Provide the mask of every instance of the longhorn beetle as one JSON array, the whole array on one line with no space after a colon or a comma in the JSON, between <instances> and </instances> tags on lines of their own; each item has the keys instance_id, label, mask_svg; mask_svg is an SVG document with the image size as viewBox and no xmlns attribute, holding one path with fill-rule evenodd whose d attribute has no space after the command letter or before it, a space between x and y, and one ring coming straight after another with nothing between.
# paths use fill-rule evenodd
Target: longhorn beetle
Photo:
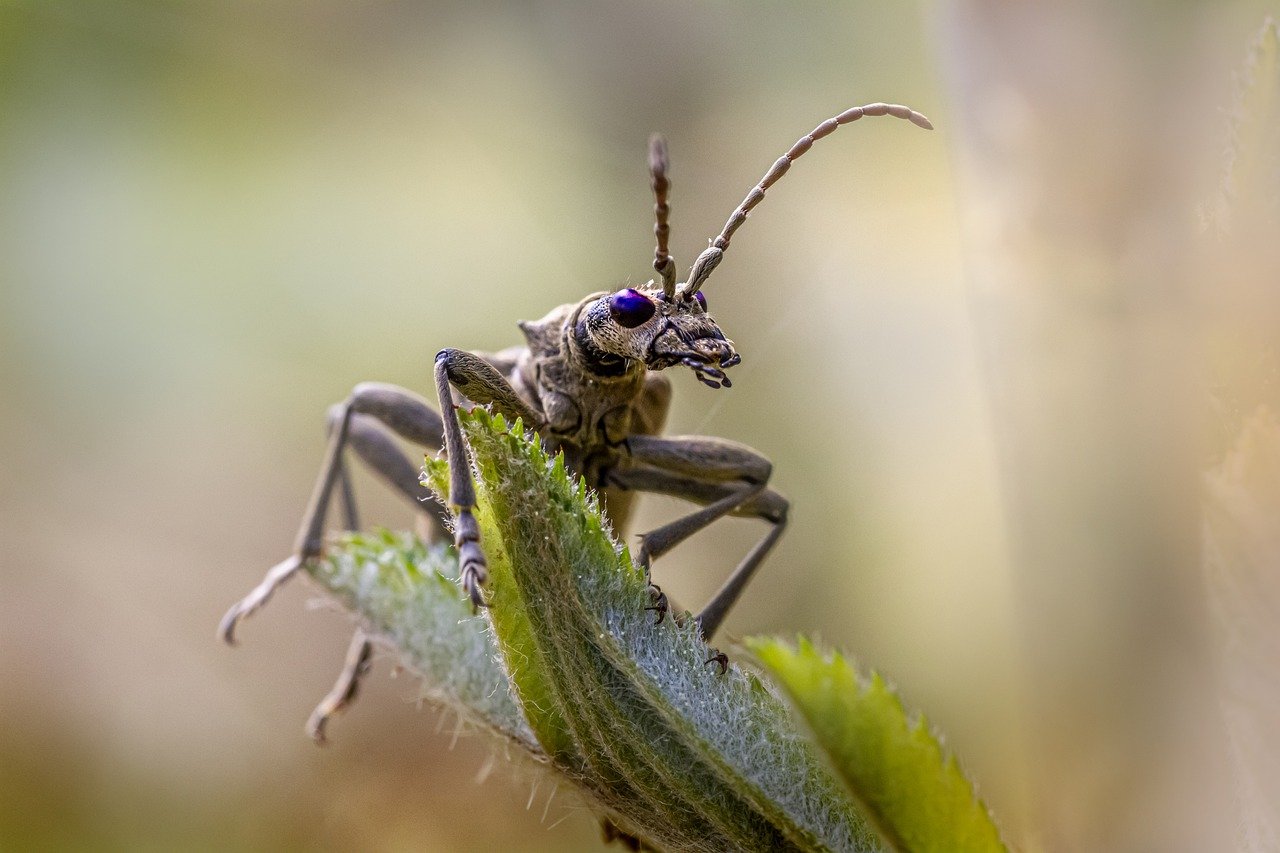
<instances>
[{"instance_id":1,"label":"longhorn beetle","mask_svg":"<svg viewBox=\"0 0 1280 853\"><path fill-rule=\"evenodd\" d=\"M669 253L668 156L664 138L650 138L648 162L654 198L656 247L653 265L660 278L642 287L590 294L578 302L557 307L540 320L518 323L528 343L490 354L443 348L437 355L433 369L440 410L409 390L381 383L362 383L329 412L329 446L290 557L271 568L262 582L224 615L219 634L232 645L238 621L264 604L276 588L322 551L327 508L335 488L341 491L348 528L358 528L356 508L343 458L347 447L420 509L439 534L446 532L448 519L427 497L416 470L393 440L392 434L427 448L444 448L449 464L449 506L463 589L475 608L485 606L482 589L488 574L477 521L468 450L461 435L453 389L471 403L485 405L537 432L550 452L563 452L566 466L604 495L606 509L616 530L625 525L633 491L667 493L704 506L641 536L637 559L648 577L651 561L726 514L761 519L771 525L696 618L704 639L710 639L785 529L789 502L767 486L772 466L766 457L741 444L715 437L660 437L672 391L662 370L678 365L690 368L701 382L715 389L732 385L725 371L742 359L709 313L702 287L724 256L733 236L770 188L815 141L864 116L894 116L931 130L929 119L905 106L876 103L850 109L819 124L779 158L729 217L721 232L695 260L684 283L677 283L676 263ZM307 729L321 741L327 719L350 702L371 655L370 639L358 629L337 683L312 715ZM651 582L651 608L660 622L669 608L665 594ZM708 661L726 667L726 657L717 651Z\"/></svg>"}]
</instances>

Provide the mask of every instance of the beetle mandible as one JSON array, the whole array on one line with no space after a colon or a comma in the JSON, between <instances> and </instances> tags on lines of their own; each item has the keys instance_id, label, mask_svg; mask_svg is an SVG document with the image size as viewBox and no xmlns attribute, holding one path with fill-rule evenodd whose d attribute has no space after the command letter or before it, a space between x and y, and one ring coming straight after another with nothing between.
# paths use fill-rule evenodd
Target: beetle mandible
<instances>
[{"instance_id":1,"label":"beetle mandible","mask_svg":"<svg viewBox=\"0 0 1280 853\"><path fill-rule=\"evenodd\" d=\"M362 383L330 411L328 449L290 557L271 568L262 582L225 614L218 632L230 644L239 620L263 605L276 588L322 551L327 510L333 493L340 490L349 529L359 525L343 457L348 448L420 509L440 534L452 528L465 593L476 608L486 605L482 591L488 572L477 521L468 450L461 435L453 389L471 403L485 405L537 432L549 451L564 453L565 465L601 493L615 530L624 527L634 491L667 493L703 507L641 536L636 559L648 577L651 561L725 515L762 519L770 527L695 618L704 639L710 639L785 529L789 502L768 486L772 465L766 457L744 445L717 437L661 437L672 391L662 369L684 365L712 389L732 385L725 371L740 362L740 355L709 313L702 288L727 251L732 237L770 188L815 141L864 116L894 116L931 130L929 119L906 106L876 103L850 109L819 124L779 158L729 217L721 232L695 260L684 282L677 283L676 263L669 252L668 160L665 139L655 134L649 143L649 168L655 201L655 280L642 287L594 293L576 303L558 306L540 320L519 323L527 344L489 354L444 348L435 357L434 374L440 409L409 390L381 383ZM357 630L340 679L312 716L307 729L321 741L327 719L350 702L371 655L371 640ZM391 436L431 449L443 448L449 462L449 517L427 497L416 470ZM650 583L651 608L660 622L670 605L659 587ZM717 651L707 662L726 666L726 657Z\"/></svg>"}]
</instances>

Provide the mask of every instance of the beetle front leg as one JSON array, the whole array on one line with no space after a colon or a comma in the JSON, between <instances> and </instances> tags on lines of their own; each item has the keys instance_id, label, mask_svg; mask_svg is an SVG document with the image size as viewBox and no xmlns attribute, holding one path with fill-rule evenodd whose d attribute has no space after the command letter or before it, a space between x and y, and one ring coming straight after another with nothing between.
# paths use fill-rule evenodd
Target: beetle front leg
<instances>
[{"instance_id":1,"label":"beetle front leg","mask_svg":"<svg viewBox=\"0 0 1280 853\"><path fill-rule=\"evenodd\" d=\"M461 582L475 609L486 605L479 589L488 578L487 563L479 543L480 537L479 527L473 512L476 501L471 475L469 454L461 435L461 431L449 381L446 350L436 356L435 375L444 425L445 449L448 461L450 485L448 503L455 516L454 544L458 552Z\"/></svg>"},{"instance_id":2,"label":"beetle front leg","mask_svg":"<svg viewBox=\"0 0 1280 853\"><path fill-rule=\"evenodd\" d=\"M506 379L491 365L476 355L462 350L446 349L437 353L434 371L444 425L444 442L449 468L449 505L455 516L454 541L458 552L462 585L475 610L486 605L481 590L488 577L487 561L480 545L480 529L474 514L476 499L468 450L463 439L451 388L456 387L472 402L491 405L509 419L521 418L526 428L538 429L541 419L517 394Z\"/></svg>"}]
</instances>

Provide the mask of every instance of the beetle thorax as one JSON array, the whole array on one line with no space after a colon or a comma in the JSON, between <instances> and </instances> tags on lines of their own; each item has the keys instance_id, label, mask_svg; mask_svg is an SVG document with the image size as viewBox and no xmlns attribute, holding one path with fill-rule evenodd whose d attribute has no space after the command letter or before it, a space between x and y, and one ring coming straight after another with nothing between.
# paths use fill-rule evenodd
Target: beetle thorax
<instances>
[{"instance_id":1,"label":"beetle thorax","mask_svg":"<svg viewBox=\"0 0 1280 853\"><path fill-rule=\"evenodd\" d=\"M592 301L590 297L579 304L561 306L539 321L520 323L528 342L528 351L518 367L520 383L544 416L547 436L562 445L573 445L582 453L590 455L596 448L618 446L630 431L632 408L643 389L646 370L643 363L600 350L590 338L583 335L580 322L583 309Z\"/></svg>"}]
</instances>

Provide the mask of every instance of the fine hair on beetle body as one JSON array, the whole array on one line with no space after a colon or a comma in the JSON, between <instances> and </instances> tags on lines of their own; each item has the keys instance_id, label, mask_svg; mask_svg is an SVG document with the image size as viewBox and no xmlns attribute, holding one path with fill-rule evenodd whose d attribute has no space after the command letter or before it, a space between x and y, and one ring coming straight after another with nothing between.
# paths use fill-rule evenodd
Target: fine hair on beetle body
<instances>
[{"instance_id":1,"label":"fine hair on beetle body","mask_svg":"<svg viewBox=\"0 0 1280 853\"><path fill-rule=\"evenodd\" d=\"M347 529L360 527L346 463L348 449L419 510L434 535L451 536L458 552L462 590L476 608L484 607L488 567L474 511L476 499L468 452L457 416L457 405L482 404L536 432L549 451L563 453L565 465L601 494L614 529L623 530L635 492L661 493L681 498L700 508L640 536L635 558L648 577L651 561L726 515L760 519L769 527L695 618L704 639L711 638L782 534L787 522L788 501L768 486L773 467L767 458L748 446L715 436L661 436L672 396L665 369L684 366L710 388L730 388L728 372L742 357L710 313L703 288L726 254L733 236L775 183L820 139L863 116L893 116L931 130L926 117L904 106L878 103L849 109L819 124L779 157L728 218L720 232L695 259L682 282L669 248L670 182L667 144L660 135L650 138L648 164L654 201L655 278L642 287L599 292L557 307L538 320L518 323L526 343L493 353L440 349L433 366L438 408L413 391L383 383L362 383L330 410L327 452L290 556L269 570L263 581L226 613L218 632L230 644L240 620L263 605L277 588L323 550L329 502L338 493ZM371 658L371 640L357 630L338 681L313 714L307 726L314 739L323 740L327 721L351 701ZM444 447L449 467L448 508L429 502L417 470L396 439L434 450ZM661 623L670 605L659 587L650 583L650 609ZM707 660L725 670L727 657L713 648Z\"/></svg>"}]
</instances>

